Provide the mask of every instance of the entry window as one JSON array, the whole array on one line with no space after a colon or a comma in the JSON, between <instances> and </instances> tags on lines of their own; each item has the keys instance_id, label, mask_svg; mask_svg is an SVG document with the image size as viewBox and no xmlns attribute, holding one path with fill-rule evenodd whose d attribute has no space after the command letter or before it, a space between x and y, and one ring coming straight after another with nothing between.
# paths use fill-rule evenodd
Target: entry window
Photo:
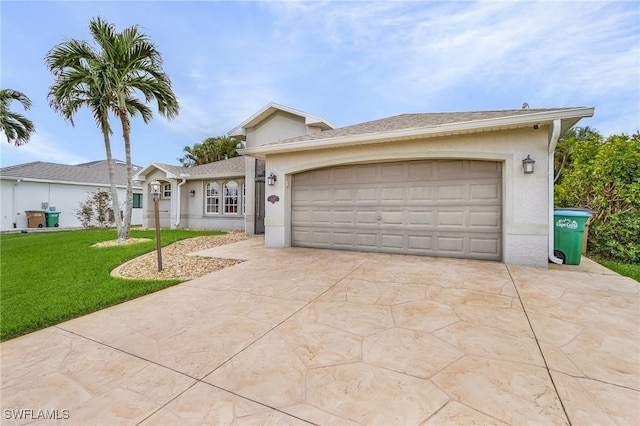
<instances>
[{"instance_id":1,"label":"entry window","mask_svg":"<svg viewBox=\"0 0 640 426\"><path fill-rule=\"evenodd\" d=\"M171 185L170 183L166 183L162 185L162 198L171 198Z\"/></svg>"},{"instance_id":2,"label":"entry window","mask_svg":"<svg viewBox=\"0 0 640 426\"><path fill-rule=\"evenodd\" d=\"M234 181L230 181L224 184L224 214L238 214L238 204L239 200L238 193L238 183Z\"/></svg>"},{"instance_id":3,"label":"entry window","mask_svg":"<svg viewBox=\"0 0 640 426\"><path fill-rule=\"evenodd\" d=\"M205 213L211 214L215 214L220 213L220 200L219 183L213 181L206 184L205 189Z\"/></svg>"},{"instance_id":4,"label":"entry window","mask_svg":"<svg viewBox=\"0 0 640 426\"><path fill-rule=\"evenodd\" d=\"M143 207L142 198L143 200L143 195L138 193L133 193L133 208L141 208Z\"/></svg>"}]
</instances>

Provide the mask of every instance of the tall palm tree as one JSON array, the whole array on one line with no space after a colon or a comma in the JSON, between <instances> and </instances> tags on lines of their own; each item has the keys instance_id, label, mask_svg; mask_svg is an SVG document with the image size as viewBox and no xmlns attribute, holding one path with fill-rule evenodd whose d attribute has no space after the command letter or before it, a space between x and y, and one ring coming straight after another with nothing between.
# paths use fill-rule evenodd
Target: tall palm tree
<instances>
[{"instance_id":1,"label":"tall palm tree","mask_svg":"<svg viewBox=\"0 0 640 426\"><path fill-rule=\"evenodd\" d=\"M114 161L112 156L110 136L113 133L109 121L109 112L112 107L113 99L105 83L105 79L101 55L84 41L71 40L55 47L48 52L45 58L46 64L55 77L55 82L50 88L48 96L50 106L74 126L73 116L81 107L85 106L91 110L95 121L102 133L105 147L114 215L119 238L123 232L122 219L119 213L120 209L119 199L116 185Z\"/></svg>"},{"instance_id":2,"label":"tall palm tree","mask_svg":"<svg viewBox=\"0 0 640 426\"><path fill-rule=\"evenodd\" d=\"M97 49L83 41L71 40L58 45L48 52L46 60L50 70L56 77L56 82L49 93L51 105L69 119L80 106L85 105L91 109L105 139L105 147L109 152L108 137L112 133L109 123L109 112L121 121L125 150L127 174L127 185L124 221L118 228L118 239L129 239L133 199L132 185L133 169L131 158L130 118L139 114L147 124L153 116L151 109L145 104L155 99L159 113L169 119L178 115L178 102L171 88L171 81L162 68L162 59L158 50L146 35L140 33L137 26L128 27L120 33L116 32L115 26L98 17L90 21L89 29ZM144 101L139 100L138 95L144 96ZM78 69L82 70L79 76L75 74ZM112 181L112 193L115 185Z\"/></svg>"},{"instance_id":3,"label":"tall palm tree","mask_svg":"<svg viewBox=\"0 0 640 426\"><path fill-rule=\"evenodd\" d=\"M10 104L14 100L20 102L26 111L31 107L31 101L24 93L10 89L2 89L0 92L0 130L6 135L8 143L12 143L16 146L20 146L26 144L35 130L34 123L22 115L11 111Z\"/></svg>"}]
</instances>

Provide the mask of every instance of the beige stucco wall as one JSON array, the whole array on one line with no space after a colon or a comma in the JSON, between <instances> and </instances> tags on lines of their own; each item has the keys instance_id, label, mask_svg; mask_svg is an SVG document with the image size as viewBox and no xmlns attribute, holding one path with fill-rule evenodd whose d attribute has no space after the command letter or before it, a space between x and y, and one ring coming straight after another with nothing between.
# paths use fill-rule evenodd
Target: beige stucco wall
<instances>
[{"instance_id":1,"label":"beige stucco wall","mask_svg":"<svg viewBox=\"0 0 640 426\"><path fill-rule=\"evenodd\" d=\"M277 111L255 126L246 129L246 148L255 147L263 144L295 137L309 133L308 128L305 123L304 117L299 116L283 111Z\"/></svg>"},{"instance_id":2,"label":"beige stucco wall","mask_svg":"<svg viewBox=\"0 0 640 426\"><path fill-rule=\"evenodd\" d=\"M244 216L242 212L242 202L240 200L240 211L236 214L204 214L204 208L205 184L213 179L220 184L221 191L225 182L232 180L238 182L239 195L242 201L242 184L244 184L244 177L238 176L197 180L188 180L181 185L183 179L168 179L165 173L158 169L147 175L144 185L144 210L142 220L143 226L147 228L154 228L154 208L153 197L149 188L150 182L157 180L163 183L170 183L172 190L171 198L161 198L158 204L160 224L161 228L179 228L202 229L231 230L244 230ZM195 191L195 195L191 198L190 193L191 189Z\"/></svg>"},{"instance_id":3,"label":"beige stucco wall","mask_svg":"<svg viewBox=\"0 0 640 426\"><path fill-rule=\"evenodd\" d=\"M536 130L530 128L424 139L405 142L396 142L362 145L340 148L267 155L267 175L272 172L279 176L275 186L266 186L266 197L274 195L280 198L276 203L266 202L265 243L268 247L290 247L291 175L302 171L344 164L425 159L438 159L455 158L500 161L503 165L503 260L507 263L540 267L547 267L548 258L548 129L544 126ZM536 161L534 174L524 175L521 162L528 154Z\"/></svg>"},{"instance_id":4,"label":"beige stucco wall","mask_svg":"<svg viewBox=\"0 0 640 426\"><path fill-rule=\"evenodd\" d=\"M277 111L256 125L246 129L246 147L250 148L277 141L317 132L320 129L312 127L306 125L304 117L296 115L283 111ZM255 159L250 157L246 157L246 182L248 182L246 189L246 198L244 230L248 235L252 235L256 233L255 224L256 217L255 208Z\"/></svg>"}]
</instances>

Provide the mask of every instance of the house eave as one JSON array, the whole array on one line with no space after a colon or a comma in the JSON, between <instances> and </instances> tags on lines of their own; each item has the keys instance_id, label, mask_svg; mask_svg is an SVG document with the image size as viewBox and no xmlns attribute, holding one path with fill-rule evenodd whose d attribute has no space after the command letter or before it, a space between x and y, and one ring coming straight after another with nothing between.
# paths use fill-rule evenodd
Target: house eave
<instances>
[{"instance_id":1,"label":"house eave","mask_svg":"<svg viewBox=\"0 0 640 426\"><path fill-rule=\"evenodd\" d=\"M365 144L372 144L404 140L410 140L503 130L522 128L537 125L541 126L551 124L554 120L561 119L563 131L575 125L580 119L593 116L594 112L594 107L581 107L539 112L503 117L451 123L426 127L404 129L381 132L336 137L269 144L239 150L240 154L262 159L265 159L267 155L301 151L314 150Z\"/></svg>"},{"instance_id":2,"label":"house eave","mask_svg":"<svg viewBox=\"0 0 640 426\"><path fill-rule=\"evenodd\" d=\"M43 179L27 177L11 176L4 175L0 177L0 180L4 180L20 182L46 183L49 184L58 184L78 186L110 187L109 183L84 182L78 181L69 181L59 180ZM125 189L127 184L116 184L117 188ZM133 185L133 189L141 190L143 188L140 186Z\"/></svg>"}]
</instances>

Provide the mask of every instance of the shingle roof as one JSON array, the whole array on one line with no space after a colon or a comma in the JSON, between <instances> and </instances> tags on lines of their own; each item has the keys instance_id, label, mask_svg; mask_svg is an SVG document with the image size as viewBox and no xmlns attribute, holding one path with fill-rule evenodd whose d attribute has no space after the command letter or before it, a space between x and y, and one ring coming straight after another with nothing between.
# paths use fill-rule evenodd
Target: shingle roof
<instances>
[{"instance_id":1,"label":"shingle roof","mask_svg":"<svg viewBox=\"0 0 640 426\"><path fill-rule=\"evenodd\" d=\"M152 163L177 177L193 178L209 176L226 175L235 175L242 176L245 172L245 157L241 156L229 159L191 167L176 166L159 163Z\"/></svg>"},{"instance_id":2,"label":"shingle roof","mask_svg":"<svg viewBox=\"0 0 640 426\"><path fill-rule=\"evenodd\" d=\"M106 160L102 160L74 165L69 165L39 161L0 168L0 176L18 178L60 182L75 182L91 184L110 184L108 169ZM123 161L116 160L115 172L116 182L117 185L126 185L127 181L126 172L126 165ZM134 173L142 167L134 165Z\"/></svg>"},{"instance_id":3,"label":"shingle roof","mask_svg":"<svg viewBox=\"0 0 640 426\"><path fill-rule=\"evenodd\" d=\"M505 110L458 112L404 114L357 124L296 137L270 143L265 145L272 145L309 140L317 140L340 137L381 133L392 131L433 127L447 124L469 122L473 121L522 115L560 110L564 108L551 108L549 109L529 109Z\"/></svg>"}]
</instances>

